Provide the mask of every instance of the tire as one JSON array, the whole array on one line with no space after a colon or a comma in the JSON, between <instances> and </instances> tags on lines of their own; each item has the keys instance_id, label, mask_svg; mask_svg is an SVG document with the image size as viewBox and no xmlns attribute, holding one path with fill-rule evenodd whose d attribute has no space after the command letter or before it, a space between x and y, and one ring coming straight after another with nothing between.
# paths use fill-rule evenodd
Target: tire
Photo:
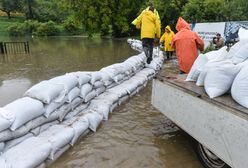
<instances>
[{"instance_id":1,"label":"tire","mask_svg":"<svg viewBox=\"0 0 248 168\"><path fill-rule=\"evenodd\" d=\"M213 153L200 143L196 141L195 144L195 149L197 156L202 164L205 168L231 168L228 165L219 158Z\"/></svg>"}]
</instances>

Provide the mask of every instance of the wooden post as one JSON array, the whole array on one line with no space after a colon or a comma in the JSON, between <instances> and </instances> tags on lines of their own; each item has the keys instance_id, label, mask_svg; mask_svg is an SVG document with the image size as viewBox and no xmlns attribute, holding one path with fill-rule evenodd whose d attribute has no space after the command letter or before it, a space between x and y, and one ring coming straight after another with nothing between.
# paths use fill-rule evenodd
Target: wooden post
<instances>
[{"instance_id":1,"label":"wooden post","mask_svg":"<svg viewBox=\"0 0 248 168\"><path fill-rule=\"evenodd\" d=\"M4 54L3 42L0 42L0 53L3 54Z\"/></svg>"},{"instance_id":2,"label":"wooden post","mask_svg":"<svg viewBox=\"0 0 248 168\"><path fill-rule=\"evenodd\" d=\"M8 54L6 53L8 53L7 50L6 43L4 43L3 47L4 45L4 53Z\"/></svg>"}]
</instances>

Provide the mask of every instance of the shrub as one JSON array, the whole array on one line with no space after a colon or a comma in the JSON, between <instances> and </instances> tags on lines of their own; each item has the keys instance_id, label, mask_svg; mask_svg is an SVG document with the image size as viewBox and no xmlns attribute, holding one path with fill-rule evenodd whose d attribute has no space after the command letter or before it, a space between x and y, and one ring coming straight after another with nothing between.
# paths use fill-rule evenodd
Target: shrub
<instances>
[{"instance_id":1,"label":"shrub","mask_svg":"<svg viewBox=\"0 0 248 168\"><path fill-rule=\"evenodd\" d=\"M60 33L59 29L53 21L50 21L46 23L43 23L37 28L36 35L41 36L54 36L59 34Z\"/></svg>"},{"instance_id":2,"label":"shrub","mask_svg":"<svg viewBox=\"0 0 248 168\"><path fill-rule=\"evenodd\" d=\"M16 23L8 27L8 31L11 36L20 36L25 35L25 29L23 25L24 24L18 23Z\"/></svg>"},{"instance_id":3,"label":"shrub","mask_svg":"<svg viewBox=\"0 0 248 168\"><path fill-rule=\"evenodd\" d=\"M75 35L80 33L80 29L77 24L73 21L74 20L70 18L68 19L64 22L63 27L66 32L70 34Z\"/></svg>"}]
</instances>

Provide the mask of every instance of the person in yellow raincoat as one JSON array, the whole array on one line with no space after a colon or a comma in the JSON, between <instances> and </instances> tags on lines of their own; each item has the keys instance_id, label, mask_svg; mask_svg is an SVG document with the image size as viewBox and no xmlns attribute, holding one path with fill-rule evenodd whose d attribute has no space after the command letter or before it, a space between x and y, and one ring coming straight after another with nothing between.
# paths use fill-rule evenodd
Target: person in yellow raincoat
<instances>
[{"instance_id":1,"label":"person in yellow raincoat","mask_svg":"<svg viewBox=\"0 0 248 168\"><path fill-rule=\"evenodd\" d=\"M190 30L190 27L188 23L181 17L179 17L179 18L176 25L176 30L178 31L174 36L172 42L172 46L175 47L176 51L176 57L177 55L180 71L180 73L189 73L190 70L192 66L198 55L198 50L203 51L204 49L204 42L197 33Z\"/></svg>"},{"instance_id":2,"label":"person in yellow raincoat","mask_svg":"<svg viewBox=\"0 0 248 168\"><path fill-rule=\"evenodd\" d=\"M147 64L150 64L151 60L152 62L153 48L154 42L154 38L160 38L160 24L158 19L154 13L153 14L154 8L151 6L150 6L148 11L146 11L142 12L142 13L136 24L136 28L141 29L141 37L143 49L147 58Z\"/></svg>"},{"instance_id":3,"label":"person in yellow raincoat","mask_svg":"<svg viewBox=\"0 0 248 168\"><path fill-rule=\"evenodd\" d=\"M160 39L160 43L164 45L164 49L166 53L167 58L168 60L171 56L172 57L174 50L175 49L171 46L173 37L174 36L174 32L171 29L169 25L168 24L165 28L165 32Z\"/></svg>"}]
</instances>

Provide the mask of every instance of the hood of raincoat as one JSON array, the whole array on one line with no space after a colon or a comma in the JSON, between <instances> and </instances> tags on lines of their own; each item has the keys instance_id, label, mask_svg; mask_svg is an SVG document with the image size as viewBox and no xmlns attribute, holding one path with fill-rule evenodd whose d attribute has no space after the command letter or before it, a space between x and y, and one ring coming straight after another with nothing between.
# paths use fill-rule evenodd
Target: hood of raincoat
<instances>
[{"instance_id":1,"label":"hood of raincoat","mask_svg":"<svg viewBox=\"0 0 248 168\"><path fill-rule=\"evenodd\" d=\"M183 29L189 29L190 31L190 27L188 23L181 17L179 17L179 18L176 25L176 30L179 31Z\"/></svg>"},{"instance_id":2,"label":"hood of raincoat","mask_svg":"<svg viewBox=\"0 0 248 168\"><path fill-rule=\"evenodd\" d=\"M165 31L167 29L171 32L172 31L169 25L168 24L165 28Z\"/></svg>"}]
</instances>

